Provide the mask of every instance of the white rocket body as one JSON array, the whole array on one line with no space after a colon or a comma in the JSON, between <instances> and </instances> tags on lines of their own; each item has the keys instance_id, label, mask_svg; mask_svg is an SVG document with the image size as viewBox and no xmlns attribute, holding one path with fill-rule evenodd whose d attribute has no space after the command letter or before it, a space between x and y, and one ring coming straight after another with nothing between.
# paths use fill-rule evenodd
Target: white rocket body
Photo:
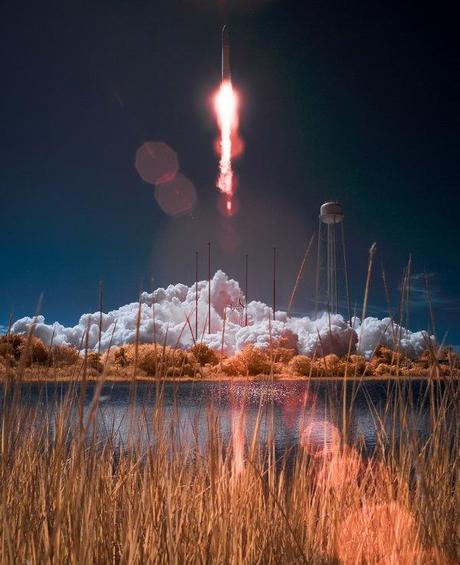
<instances>
[{"instance_id":1,"label":"white rocket body","mask_svg":"<svg viewBox=\"0 0 460 565\"><path fill-rule=\"evenodd\" d=\"M229 31L228 26L225 25L222 29L222 81L231 81L230 62L230 50Z\"/></svg>"}]
</instances>

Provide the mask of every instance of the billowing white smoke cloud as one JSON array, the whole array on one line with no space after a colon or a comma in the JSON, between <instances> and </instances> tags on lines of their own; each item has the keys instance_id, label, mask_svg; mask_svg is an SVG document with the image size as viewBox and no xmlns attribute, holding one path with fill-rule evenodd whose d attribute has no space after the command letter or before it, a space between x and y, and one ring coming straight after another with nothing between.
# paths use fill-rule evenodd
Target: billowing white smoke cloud
<instances>
[{"instance_id":1,"label":"billowing white smoke cloud","mask_svg":"<svg viewBox=\"0 0 460 565\"><path fill-rule=\"evenodd\" d=\"M224 352L231 355L241 350L246 345L269 346L271 340L283 338L298 349L300 353L308 355L323 355L333 352L343 356L350 348L369 356L380 343L393 348L394 336L400 334L400 349L410 357L416 357L425 349L429 338L425 332L412 332L391 323L390 319L366 318L362 324L358 318L352 321L353 328L338 314L329 316L326 312L316 320L306 317L288 317L285 312L277 311L275 320L271 320L271 307L255 300L248 304L248 326L244 325L243 303L244 298L238 283L219 270L211 281L211 334L208 333L208 281L198 282L198 340L219 351L223 344ZM154 342L185 348L193 346L195 327L195 284L190 287L179 283L141 295L139 334L139 342ZM88 346L93 349L98 348L100 312L83 315L75 327L65 327L58 323L46 324L43 316L38 316L34 334L46 343L67 344L82 349L86 341L85 334L88 329ZM101 350L107 349L110 344L119 345L135 342L139 312L139 302L134 302L102 315ZM16 321L11 330L16 333L26 333L33 322L32 318L26 317Z\"/></svg>"},{"instance_id":2,"label":"billowing white smoke cloud","mask_svg":"<svg viewBox=\"0 0 460 565\"><path fill-rule=\"evenodd\" d=\"M378 319L374 317L369 317L364 319L362 325L359 319L354 319L352 323L357 333L359 340L359 352L367 357L371 356L376 346L383 345L393 349L399 348L399 350L412 359L416 358L429 346L430 342L435 340L425 331L421 331L413 332L396 324L389 318Z\"/></svg>"}]
</instances>

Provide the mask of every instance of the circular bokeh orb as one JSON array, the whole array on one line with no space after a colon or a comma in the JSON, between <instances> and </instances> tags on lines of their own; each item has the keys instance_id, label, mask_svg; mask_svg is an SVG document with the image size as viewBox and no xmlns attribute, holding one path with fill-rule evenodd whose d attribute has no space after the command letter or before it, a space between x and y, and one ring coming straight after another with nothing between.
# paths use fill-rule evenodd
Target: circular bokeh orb
<instances>
[{"instance_id":1,"label":"circular bokeh orb","mask_svg":"<svg viewBox=\"0 0 460 565\"><path fill-rule=\"evenodd\" d=\"M410 512L395 502L376 504L365 502L360 508L351 512L339 527L337 543L338 555L342 564L369 563L408 564L425 562L418 559L422 549L419 544L416 521ZM426 561L426 563L434 563L437 561Z\"/></svg>"},{"instance_id":2,"label":"circular bokeh orb","mask_svg":"<svg viewBox=\"0 0 460 565\"><path fill-rule=\"evenodd\" d=\"M155 186L155 198L161 209L167 214L171 216L177 216L184 215L192 211L196 203L197 197L195 188L192 182L186 177L179 173L174 179Z\"/></svg>"},{"instance_id":3,"label":"circular bokeh orb","mask_svg":"<svg viewBox=\"0 0 460 565\"><path fill-rule=\"evenodd\" d=\"M340 433L334 424L326 420L316 420L309 423L300 430L300 442L305 451L314 457L319 456L325 456L335 453L340 446Z\"/></svg>"},{"instance_id":4,"label":"circular bokeh orb","mask_svg":"<svg viewBox=\"0 0 460 565\"><path fill-rule=\"evenodd\" d=\"M179 168L179 164L177 156L175 152L170 146L163 142L159 142L147 141L136 151L135 167L141 178L146 182L153 184L161 184L173 180L176 176Z\"/></svg>"}]
</instances>

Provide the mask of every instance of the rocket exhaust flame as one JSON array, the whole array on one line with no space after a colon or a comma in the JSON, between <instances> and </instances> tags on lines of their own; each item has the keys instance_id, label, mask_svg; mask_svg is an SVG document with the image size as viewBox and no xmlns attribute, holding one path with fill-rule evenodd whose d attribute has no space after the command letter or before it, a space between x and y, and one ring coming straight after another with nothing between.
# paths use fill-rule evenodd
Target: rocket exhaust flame
<instances>
[{"instance_id":1,"label":"rocket exhaust flame","mask_svg":"<svg viewBox=\"0 0 460 565\"><path fill-rule=\"evenodd\" d=\"M238 141L237 131L238 129L238 96L232 85L230 74L228 29L225 25L222 31L222 80L214 100L214 107L218 126L220 133L220 137L218 145L218 152L220 156L219 167L219 174L217 180L217 186L225 198L225 214L232 215L235 210L233 201L233 197L235 190L234 174L232 166L232 158L236 152Z\"/></svg>"},{"instance_id":2,"label":"rocket exhaust flame","mask_svg":"<svg viewBox=\"0 0 460 565\"><path fill-rule=\"evenodd\" d=\"M215 99L215 108L218 126L220 131L220 158L219 167L220 171L217 181L217 186L227 198L227 210L231 209L231 201L234 190L234 184L232 162L232 136L236 131L238 120L238 101L230 80L226 80L221 83Z\"/></svg>"}]
</instances>

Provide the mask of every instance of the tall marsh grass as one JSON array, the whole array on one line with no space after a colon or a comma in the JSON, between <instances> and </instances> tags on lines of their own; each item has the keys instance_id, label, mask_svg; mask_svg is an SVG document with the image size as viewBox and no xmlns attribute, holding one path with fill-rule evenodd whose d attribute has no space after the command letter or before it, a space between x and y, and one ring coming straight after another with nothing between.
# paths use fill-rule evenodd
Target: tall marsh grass
<instances>
[{"instance_id":1,"label":"tall marsh grass","mask_svg":"<svg viewBox=\"0 0 460 565\"><path fill-rule=\"evenodd\" d=\"M405 563L457 563L460 555L459 528L460 509L459 456L459 381L427 382L425 405L432 423L429 438L420 437L411 414L418 409L407 386L395 385L382 408L369 404L369 409L381 431L375 453L365 454L359 445L346 442L346 431L333 427L332 439L323 445L311 441L309 425L300 418L300 444L298 452L281 455L275 447L273 428L261 442L262 408L250 437L244 435L244 402L236 407L230 440L221 436L217 413L209 408L205 442L181 439L176 419L164 419L161 382L153 383L157 400L153 410L133 410L128 445L118 446L116 428L99 435L97 421L103 376L92 397L86 399L85 410L80 410L82 388L72 389L53 409L44 412L21 401L21 390L13 382L4 388L1 428L0 465L0 559L2 563ZM354 411L352 394L345 408L351 420ZM189 436L194 437L193 424Z\"/></svg>"}]
</instances>

